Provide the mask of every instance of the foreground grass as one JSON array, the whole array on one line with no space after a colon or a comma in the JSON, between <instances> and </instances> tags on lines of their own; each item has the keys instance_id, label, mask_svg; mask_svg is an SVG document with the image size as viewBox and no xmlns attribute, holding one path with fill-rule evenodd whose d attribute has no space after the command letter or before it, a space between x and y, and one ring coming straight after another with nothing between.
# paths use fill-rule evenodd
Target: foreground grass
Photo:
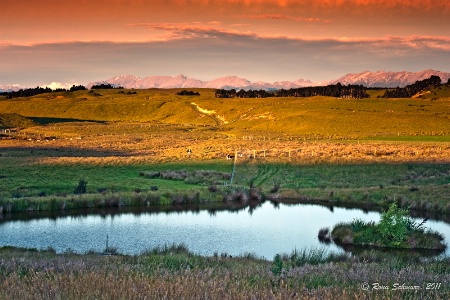
<instances>
[{"instance_id":1,"label":"foreground grass","mask_svg":"<svg viewBox=\"0 0 450 300\"><path fill-rule=\"evenodd\" d=\"M314 251L304 255L296 251L289 255L278 255L273 262L258 259L250 255L233 258L224 254L211 257L203 257L190 253L182 245L151 250L138 256L105 256L92 253L81 255L67 253L58 255L51 251L41 251L10 248L1 248L0 273L0 299L206 299L448 299L450 295L449 263L448 258L430 259L424 264L423 258L412 255L405 256L385 255L373 252L368 252L357 257L344 256L328 257L323 261L317 261L318 254ZM377 289L378 285L388 286L386 290ZM280 265L279 272L275 272ZM409 287L415 290L405 289Z\"/></svg>"}]
</instances>

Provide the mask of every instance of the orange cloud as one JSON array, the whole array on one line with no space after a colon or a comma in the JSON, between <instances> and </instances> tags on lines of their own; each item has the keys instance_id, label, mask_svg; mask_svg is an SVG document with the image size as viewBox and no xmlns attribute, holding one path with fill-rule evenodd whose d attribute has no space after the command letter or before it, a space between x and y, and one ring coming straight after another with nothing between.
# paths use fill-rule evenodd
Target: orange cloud
<instances>
[{"instance_id":1,"label":"orange cloud","mask_svg":"<svg viewBox=\"0 0 450 300\"><path fill-rule=\"evenodd\" d=\"M256 5L267 6L290 7L329 7L333 8L340 7L358 6L365 7L383 7L388 8L399 7L429 10L430 9L441 9L443 8L450 9L450 2L447 0L309 0L311 1L303 0L165 0L165 2L173 3L179 5L197 5L214 6L219 4L228 6L231 5L239 5L252 6Z\"/></svg>"},{"instance_id":2,"label":"orange cloud","mask_svg":"<svg viewBox=\"0 0 450 300\"><path fill-rule=\"evenodd\" d=\"M291 17L286 15L278 14L260 14L262 15L257 15L251 16L248 18L255 19L263 19L282 20L291 20L299 22L327 22L325 23L331 22L330 20L310 17L309 18Z\"/></svg>"},{"instance_id":3,"label":"orange cloud","mask_svg":"<svg viewBox=\"0 0 450 300\"><path fill-rule=\"evenodd\" d=\"M216 25L214 21L212 24L203 24L199 22L193 23L151 23L129 24L127 26L142 26L153 30L157 30L167 32L164 36L165 41L182 39L209 38L225 37L230 38L237 37L241 38L275 40L296 41L308 43L335 43L336 47L343 48L361 47L377 49L377 48L386 49L392 47L394 48L399 47L411 49L430 49L450 52L450 37L442 36L428 36L424 35L400 36L389 36L373 38L354 37L352 38L347 37L307 38L284 37L246 32L242 32L235 30L224 29L217 26L210 25ZM281 15L264 16L268 18L279 19L289 19L289 17Z\"/></svg>"}]
</instances>

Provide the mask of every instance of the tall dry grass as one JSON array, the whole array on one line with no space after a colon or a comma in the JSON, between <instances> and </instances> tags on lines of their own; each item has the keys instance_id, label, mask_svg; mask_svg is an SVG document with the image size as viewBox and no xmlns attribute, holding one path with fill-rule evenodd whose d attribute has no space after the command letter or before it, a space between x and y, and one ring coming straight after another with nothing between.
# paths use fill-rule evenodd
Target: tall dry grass
<instances>
[{"instance_id":1,"label":"tall dry grass","mask_svg":"<svg viewBox=\"0 0 450 300\"><path fill-rule=\"evenodd\" d=\"M199 257L176 247L146 253L138 256L110 256L63 254L57 255L50 252L37 252L14 249L1 249L2 255L0 262L0 299L7 299L326 299L448 299L450 292L449 265L448 260L432 260L421 264L411 259L401 259L371 254L358 258L349 258L340 261L323 263L313 265L308 263L286 269L278 275L271 273L271 262L251 258L222 256L210 257ZM407 286L419 286L419 290L393 290L396 283ZM442 283L438 288L426 290L427 283ZM387 286L390 290L378 290L374 288L376 283ZM363 290L364 284L368 284L369 290Z\"/></svg>"}]
</instances>

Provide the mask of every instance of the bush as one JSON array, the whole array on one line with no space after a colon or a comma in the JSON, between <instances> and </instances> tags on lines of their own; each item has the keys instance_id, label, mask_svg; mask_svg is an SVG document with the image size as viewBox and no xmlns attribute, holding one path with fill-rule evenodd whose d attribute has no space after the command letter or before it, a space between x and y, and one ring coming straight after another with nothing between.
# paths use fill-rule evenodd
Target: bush
<instances>
[{"instance_id":1,"label":"bush","mask_svg":"<svg viewBox=\"0 0 450 300\"><path fill-rule=\"evenodd\" d=\"M406 240L408 232L408 225L410 220L408 211L404 209L398 208L396 203L390 204L389 210L381 215L381 219L377 226L377 230L380 235L382 242L385 246L397 247L402 246L403 242Z\"/></svg>"},{"instance_id":2,"label":"bush","mask_svg":"<svg viewBox=\"0 0 450 300\"><path fill-rule=\"evenodd\" d=\"M280 255L278 254L275 255L272 265L271 270L274 275L280 275L283 269L283 262Z\"/></svg>"},{"instance_id":3,"label":"bush","mask_svg":"<svg viewBox=\"0 0 450 300\"><path fill-rule=\"evenodd\" d=\"M83 179L80 179L77 186L74 190L74 194L82 194L86 193L87 189L87 181Z\"/></svg>"}]
</instances>

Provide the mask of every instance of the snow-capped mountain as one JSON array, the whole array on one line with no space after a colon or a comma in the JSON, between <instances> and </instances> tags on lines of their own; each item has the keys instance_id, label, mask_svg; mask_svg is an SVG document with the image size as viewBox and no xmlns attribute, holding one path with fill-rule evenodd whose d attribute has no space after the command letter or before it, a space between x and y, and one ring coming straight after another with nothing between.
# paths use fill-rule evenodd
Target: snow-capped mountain
<instances>
[{"instance_id":1,"label":"snow-capped mountain","mask_svg":"<svg viewBox=\"0 0 450 300\"><path fill-rule=\"evenodd\" d=\"M241 87L247 87L253 85L251 84L253 83L248 80L243 78L239 78L235 76L228 76L224 77L218 78L217 79L207 82L205 85L206 88L214 88L218 89L226 87L234 88Z\"/></svg>"},{"instance_id":2,"label":"snow-capped mountain","mask_svg":"<svg viewBox=\"0 0 450 300\"><path fill-rule=\"evenodd\" d=\"M418 72L391 72L379 71L375 72L365 71L360 73L348 74L335 80L320 82L312 82L309 80L301 79L294 81L283 81L271 83L261 82L263 81L252 82L244 78L240 78L236 76L228 76L222 77L209 81L204 81L188 77L184 75L179 75L175 77L167 76L153 76L141 78L131 75L116 76L104 81L92 82L87 85L87 88L91 88L95 84L109 83L114 86L121 86L125 88L145 89L146 88L193 88L236 89L243 89L247 90L252 89L256 90L263 89L267 90L274 89L286 89L322 85L335 84L339 82L344 85L353 84L363 85L367 87L403 87L407 85L415 83L416 81L426 79L433 75L439 76L444 83L450 78L450 73L432 70L425 70Z\"/></svg>"},{"instance_id":3,"label":"snow-capped mountain","mask_svg":"<svg viewBox=\"0 0 450 300\"><path fill-rule=\"evenodd\" d=\"M90 89L93 85L102 84L110 84L117 87L140 89L155 88L167 89L172 88L200 88L229 89L260 90L258 89L271 90L286 89L334 84L339 82L344 85L353 84L363 85L367 87L403 87L407 85L415 83L416 81L426 79L433 75L439 76L444 84L450 79L450 73L433 70L425 70L418 72L390 72L380 71L374 72L366 71L359 73L348 74L337 79L333 80L318 82L313 82L309 80L301 79L294 81L280 81L269 83L260 81L252 82L246 79L235 76L228 76L222 77L209 81L204 81L188 77L184 75L173 76L151 76L143 78L131 75L122 75L99 81L89 83L86 87ZM15 91L25 88L17 84L11 85L0 85L0 92L6 92Z\"/></svg>"},{"instance_id":4,"label":"snow-capped mountain","mask_svg":"<svg viewBox=\"0 0 450 300\"><path fill-rule=\"evenodd\" d=\"M328 82L331 84L335 84L339 82L344 85L353 84L363 85L367 87L403 87L414 83L421 80L426 79L432 76L432 75L436 75L440 77L442 82L447 82L450 77L450 73L437 71L433 70L426 70L418 72L409 72L405 71L401 72L389 72L381 71L373 72L367 71L359 73L353 74L348 74L338 79Z\"/></svg>"},{"instance_id":5,"label":"snow-capped mountain","mask_svg":"<svg viewBox=\"0 0 450 300\"><path fill-rule=\"evenodd\" d=\"M102 81L98 81L89 83L86 87L90 89L93 85L102 84L110 84L114 86L121 86L125 88L143 89L150 88L182 88L186 87L195 88L201 88L205 86L205 82L182 75L179 75L175 77L167 76L152 76L141 78L131 75L121 75Z\"/></svg>"},{"instance_id":6,"label":"snow-capped mountain","mask_svg":"<svg viewBox=\"0 0 450 300\"><path fill-rule=\"evenodd\" d=\"M7 85L0 85L0 93L4 92L8 92L17 91L24 88L18 84L11 84Z\"/></svg>"},{"instance_id":7,"label":"snow-capped mountain","mask_svg":"<svg viewBox=\"0 0 450 300\"><path fill-rule=\"evenodd\" d=\"M308 86L317 85L308 80L301 79L292 82L288 81L269 83L260 81L256 82L252 82L244 78L240 78L236 76L228 76L222 77L209 81L204 81L188 77L184 75L179 75L175 77L167 76L153 76L141 78L131 75L120 75L106 80L93 82L90 83L85 87L90 88L94 85L103 84L110 84L114 86L120 86L126 88L142 89L151 88L202 88L225 89L263 89L267 90L272 89L287 89Z\"/></svg>"}]
</instances>

